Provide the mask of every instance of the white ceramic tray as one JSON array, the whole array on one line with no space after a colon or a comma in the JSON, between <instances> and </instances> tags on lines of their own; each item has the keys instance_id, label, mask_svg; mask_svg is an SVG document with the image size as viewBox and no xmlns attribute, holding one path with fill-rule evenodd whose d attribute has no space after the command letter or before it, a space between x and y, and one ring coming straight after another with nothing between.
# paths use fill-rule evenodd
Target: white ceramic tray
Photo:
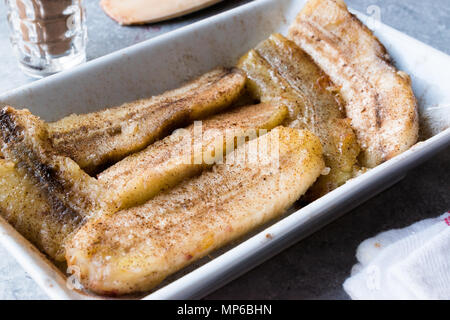
<instances>
[{"instance_id":1,"label":"white ceramic tray","mask_svg":"<svg viewBox=\"0 0 450 320\"><path fill-rule=\"evenodd\" d=\"M259 0L95 60L70 71L55 75L9 92L0 96L0 102L18 107L26 107L46 120L55 120L70 113L83 113L160 93L165 90L174 88L191 78L220 65L233 65L241 55L274 32L286 33L287 27L305 3L301 0ZM439 127L432 137L399 156L364 174L300 210L293 209L284 218L270 224L237 243L217 252L214 259L205 259L172 277L156 290L148 295L144 299L172 299L199 298L223 285L350 210L398 181L413 167L419 164L450 144L450 57L383 24L372 23L377 35L386 46L399 68L411 74L415 92L419 102L421 114L439 122ZM64 275L57 270L26 240L4 221L0 218L0 241L51 298L60 299L81 299L90 297L68 289Z\"/></svg>"}]
</instances>

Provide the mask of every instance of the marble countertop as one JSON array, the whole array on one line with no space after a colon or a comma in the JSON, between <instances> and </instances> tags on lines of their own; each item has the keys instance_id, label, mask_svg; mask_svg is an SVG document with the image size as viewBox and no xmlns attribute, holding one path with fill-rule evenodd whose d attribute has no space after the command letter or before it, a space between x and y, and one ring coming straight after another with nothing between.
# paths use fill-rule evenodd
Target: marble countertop
<instances>
[{"instance_id":1,"label":"marble countertop","mask_svg":"<svg viewBox=\"0 0 450 320\"><path fill-rule=\"evenodd\" d=\"M207 299L349 299L341 287L356 260L354 254L359 243L368 238L384 230L404 227L419 220L440 215L450 208L450 148L447 148L428 162L410 172L405 179L310 237L294 245L280 254L208 296ZM450 0L435 0L431 1L413 0L392 1L388 0L346 0L350 7L366 12L370 5L378 5L381 10L381 18L383 22L450 55ZM120 26L107 17L100 9L97 0L85 2L87 7L89 43L87 49L87 55L90 60L199 20L247 2L250 0L228 0L215 6L193 14L166 22L147 26L131 27ZM4 249L0 247L0 299L48 299L45 294ZM0 7L0 93L35 80L20 73L8 41L8 30L5 17L5 8L2 0Z\"/></svg>"}]
</instances>

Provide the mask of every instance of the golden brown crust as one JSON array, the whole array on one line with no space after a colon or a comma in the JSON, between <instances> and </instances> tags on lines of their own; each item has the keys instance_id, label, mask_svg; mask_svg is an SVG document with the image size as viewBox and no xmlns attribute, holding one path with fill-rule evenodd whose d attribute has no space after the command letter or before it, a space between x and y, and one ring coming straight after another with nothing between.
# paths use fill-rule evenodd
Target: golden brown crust
<instances>
[{"instance_id":1,"label":"golden brown crust","mask_svg":"<svg viewBox=\"0 0 450 320\"><path fill-rule=\"evenodd\" d=\"M279 127L267 134L244 145L227 158L230 164L217 165L200 176L187 181L171 190L159 195L143 205L122 211L112 215L106 215L85 225L74 237L68 246L66 257L69 265L79 269L82 283L89 289L100 294L123 294L148 290L158 284L167 276L240 236L257 226L281 214L295 202L319 176L324 166L320 141L309 132L288 128ZM239 162L247 154L249 159L261 158L255 163ZM269 150L279 150L278 154L264 151L267 144Z\"/></svg>"},{"instance_id":2,"label":"golden brown crust","mask_svg":"<svg viewBox=\"0 0 450 320\"><path fill-rule=\"evenodd\" d=\"M347 115L352 121L352 126L355 130L362 148L361 161L364 166L373 167L405 151L417 141L418 133L418 114L416 102L410 83L409 77L395 69L392 65L384 47L367 27L362 24L355 16L349 13L343 1L325 0L310 0L292 25L289 31L289 37L310 54L313 58L340 88L343 98L347 103L346 107Z\"/></svg>"},{"instance_id":3,"label":"golden brown crust","mask_svg":"<svg viewBox=\"0 0 450 320\"><path fill-rule=\"evenodd\" d=\"M18 231L31 242L40 250L45 253L54 261L65 261L64 243L68 238L79 226L81 222L77 215L69 214L59 214L54 208L46 193L41 191L36 185L36 183L30 175L15 166L14 163L4 160L0 160L0 215Z\"/></svg>"},{"instance_id":4,"label":"golden brown crust","mask_svg":"<svg viewBox=\"0 0 450 320\"><path fill-rule=\"evenodd\" d=\"M27 110L16 110L11 107L4 107L0 112L0 136L4 142L3 153L9 162L3 161L4 183L15 181L17 186L2 185L4 201L0 205L0 210L3 216L28 238L53 259L62 260L64 252L64 241L75 230L91 215L109 211L109 204L102 201L103 190L101 185L93 178L88 175L71 159L57 154L52 148L45 123L33 115ZM25 193L19 197L17 190L21 190ZM27 221L25 229L23 221Z\"/></svg>"},{"instance_id":5,"label":"golden brown crust","mask_svg":"<svg viewBox=\"0 0 450 320\"><path fill-rule=\"evenodd\" d=\"M72 115L54 123L49 123L49 132L54 148L61 154L69 157L76 161L83 169L90 173L98 172L99 168L118 161L130 154L141 150L158 139L162 138L175 129L190 123L194 120L201 119L218 112L227 107L241 95L245 82L245 75L238 69L218 68L208 73L176 90L169 91L161 95L128 103L121 106L83 115Z\"/></svg>"},{"instance_id":6,"label":"golden brown crust","mask_svg":"<svg viewBox=\"0 0 450 320\"><path fill-rule=\"evenodd\" d=\"M282 123L287 114L287 107L268 104L257 105L240 107L231 111L208 118L200 123L175 132L171 135L161 140L156 142L140 152L129 156L98 175L98 180L103 184L115 206L122 209L143 203L163 190L172 187L182 181L200 173L204 168L212 166L215 162L223 160L224 154L230 152L239 144L243 143L240 138L256 138L261 129L269 130Z\"/></svg>"},{"instance_id":7,"label":"golden brown crust","mask_svg":"<svg viewBox=\"0 0 450 320\"><path fill-rule=\"evenodd\" d=\"M37 188L43 192L51 204L53 211L60 215L68 215L77 220L81 220L90 215L104 210L106 205L101 202L102 187L96 180L88 175L71 159L60 155L53 150L48 134L45 123L27 110L17 110L11 107L4 107L0 112L0 135L4 142L3 152L7 160L11 161L20 169L27 173L34 182Z\"/></svg>"},{"instance_id":8,"label":"golden brown crust","mask_svg":"<svg viewBox=\"0 0 450 320\"><path fill-rule=\"evenodd\" d=\"M290 107L290 117L284 124L291 127L309 130L318 136L324 148L325 163L331 170L330 174L320 178L309 193L309 199L315 199L338 187L351 177L360 149L349 121L345 117L344 106L337 92L338 90L326 75L314 62L311 57L291 41L278 34L274 34L268 39L259 44L256 48L241 59L239 66L247 73L250 90L262 101L282 103Z\"/></svg>"}]
</instances>

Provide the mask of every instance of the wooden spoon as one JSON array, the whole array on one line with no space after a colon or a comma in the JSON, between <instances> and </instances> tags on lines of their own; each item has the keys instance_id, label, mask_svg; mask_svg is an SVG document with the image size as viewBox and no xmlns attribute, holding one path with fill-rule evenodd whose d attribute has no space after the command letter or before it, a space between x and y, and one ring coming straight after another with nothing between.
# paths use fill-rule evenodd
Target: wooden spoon
<instances>
[{"instance_id":1,"label":"wooden spoon","mask_svg":"<svg viewBox=\"0 0 450 320\"><path fill-rule=\"evenodd\" d=\"M113 19L123 25L141 24L161 21L181 16L193 12L222 1L223 0L101 0L100 4L104 11Z\"/></svg>"}]
</instances>

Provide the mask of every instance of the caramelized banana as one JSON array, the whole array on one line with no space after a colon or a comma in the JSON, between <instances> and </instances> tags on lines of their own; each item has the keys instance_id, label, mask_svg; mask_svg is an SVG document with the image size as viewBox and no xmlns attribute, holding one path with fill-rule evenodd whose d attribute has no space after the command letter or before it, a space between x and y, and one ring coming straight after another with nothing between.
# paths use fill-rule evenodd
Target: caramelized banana
<instances>
[{"instance_id":1,"label":"caramelized banana","mask_svg":"<svg viewBox=\"0 0 450 320\"><path fill-rule=\"evenodd\" d=\"M11 162L1 159L0 162L0 215L7 221L20 233L31 242L40 250L48 255L52 260L60 262L65 261L64 253L64 244L70 235L79 227L82 222L81 217L73 213L67 209L65 214L59 213L52 205L45 193L41 191L36 187L36 183L33 178L22 170L18 168Z\"/></svg>"},{"instance_id":2,"label":"caramelized banana","mask_svg":"<svg viewBox=\"0 0 450 320\"><path fill-rule=\"evenodd\" d=\"M362 149L361 164L367 167L373 167L403 152L416 143L418 136L418 114L416 100L413 93L409 76L394 67L384 47L367 27L362 24L355 16L350 13L343 0L309 0L289 30L289 38L293 40L314 59L317 64L328 74L333 82L340 87L340 91L346 103L346 112L351 121Z\"/></svg>"},{"instance_id":3,"label":"caramelized banana","mask_svg":"<svg viewBox=\"0 0 450 320\"><path fill-rule=\"evenodd\" d=\"M218 164L198 177L186 181L174 188L157 196L143 205L122 211L112 215L104 215L87 223L73 237L67 247L67 264L77 270L80 281L88 289L100 294L124 294L149 290L159 284L164 278L260 225L282 214L310 187L320 174L324 167L320 142L312 133L290 128L278 127L269 133L247 143L228 155L226 164Z\"/></svg>"},{"instance_id":4,"label":"caramelized banana","mask_svg":"<svg viewBox=\"0 0 450 320\"><path fill-rule=\"evenodd\" d=\"M357 161L357 157L360 151L356 137L350 125L350 121L346 119L343 105L336 93L337 90L329 79L307 54L292 42L278 34L274 34L267 40L259 44L256 48L241 59L239 66L247 72L250 91L264 102L270 101L284 104L290 107L290 117L285 124L291 127L309 130L319 137L323 147L326 165L331 169L329 174L321 177L309 192L309 197L315 199L340 186L353 175L353 168Z\"/></svg>"},{"instance_id":5,"label":"caramelized banana","mask_svg":"<svg viewBox=\"0 0 450 320\"><path fill-rule=\"evenodd\" d=\"M245 82L245 75L236 68L230 69L219 68L208 73L178 89L166 92L162 95L125 104L119 107L82 115L72 115L54 123L49 123L49 132L52 143L57 152L73 159L87 172L94 173L104 166L118 161L130 154L141 150L155 141L167 135L170 131L190 123L194 120L201 119L218 112L227 107L241 95Z\"/></svg>"},{"instance_id":6,"label":"caramelized banana","mask_svg":"<svg viewBox=\"0 0 450 320\"><path fill-rule=\"evenodd\" d=\"M256 138L261 129L269 130L282 123L288 112L286 107L266 104L241 107L229 112L215 116L204 121L199 124L195 124L176 132L162 140L156 142L140 152L129 156L103 172L98 177L99 181L104 184L110 198L118 208L126 208L143 203L154 196L162 190L170 188L184 180L200 173L203 169L223 160L223 156L245 141L240 138Z\"/></svg>"},{"instance_id":7,"label":"caramelized banana","mask_svg":"<svg viewBox=\"0 0 450 320\"><path fill-rule=\"evenodd\" d=\"M28 176L38 191L43 193L52 209L58 215L67 216L76 221L80 221L93 214L108 211L108 204L102 201L103 187L98 181L87 174L71 159L60 155L54 151L51 145L45 123L37 117L32 115L28 110L16 110L11 107L4 107L0 112L0 134L4 143L3 152L6 159L12 162Z\"/></svg>"}]
</instances>

